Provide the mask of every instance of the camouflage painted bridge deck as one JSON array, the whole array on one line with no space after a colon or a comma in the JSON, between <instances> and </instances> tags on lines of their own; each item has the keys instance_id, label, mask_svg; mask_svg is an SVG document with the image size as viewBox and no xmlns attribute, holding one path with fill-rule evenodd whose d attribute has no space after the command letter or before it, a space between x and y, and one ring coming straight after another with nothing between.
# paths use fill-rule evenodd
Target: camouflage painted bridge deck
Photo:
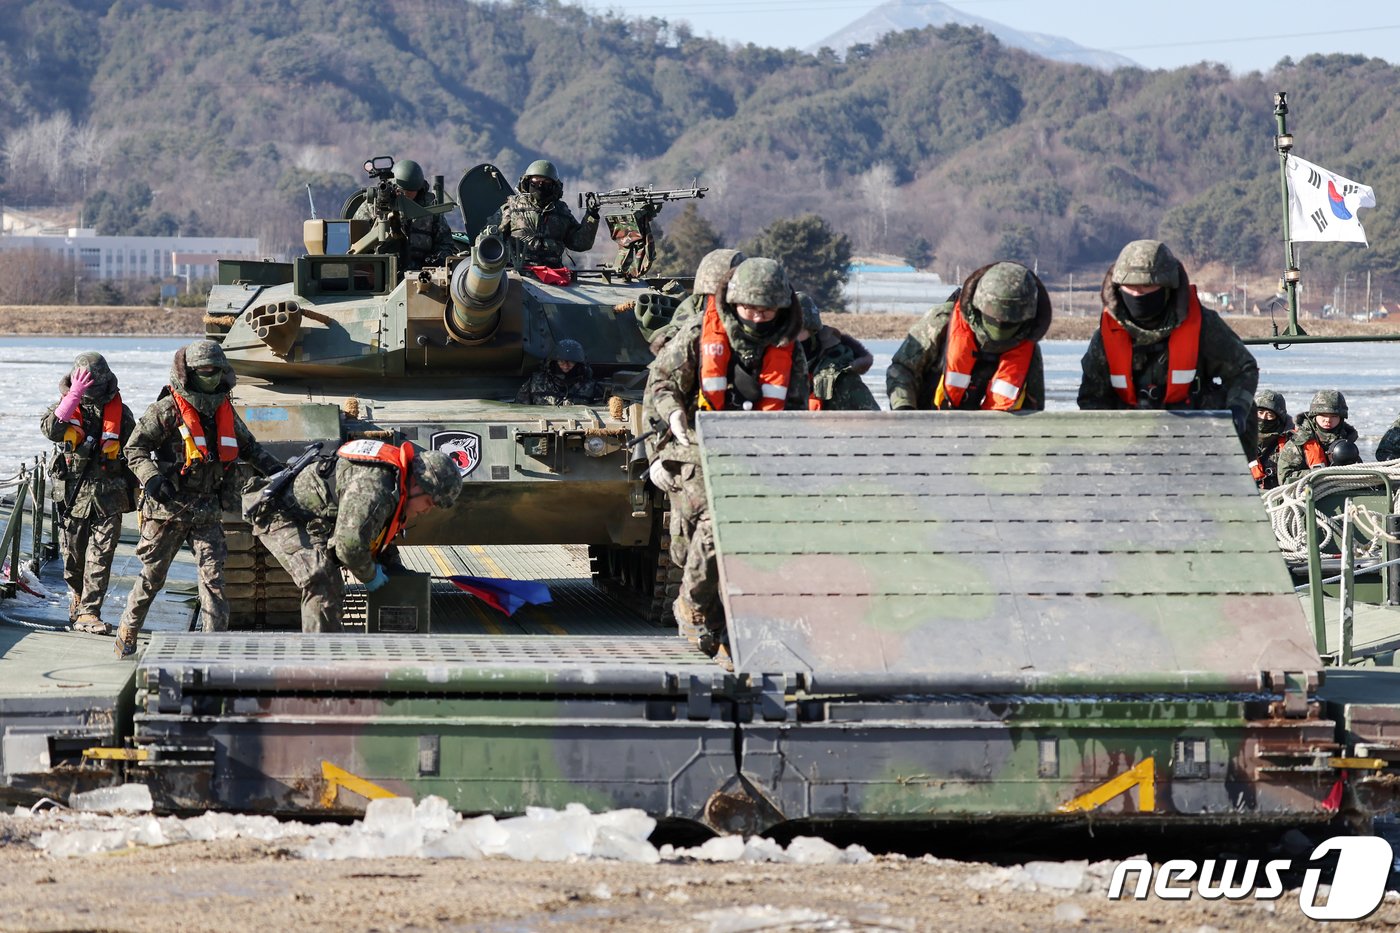
<instances>
[{"instance_id":1,"label":"camouflage painted bridge deck","mask_svg":"<svg viewBox=\"0 0 1400 933\"><path fill-rule=\"evenodd\" d=\"M1086 413L701 414L699 424L736 666L742 671L801 673L816 690L1018 691L1253 689L1265 671L1317 671L1321 665L1228 417L1203 413L1123 412L1112 418Z\"/></svg>"}]
</instances>

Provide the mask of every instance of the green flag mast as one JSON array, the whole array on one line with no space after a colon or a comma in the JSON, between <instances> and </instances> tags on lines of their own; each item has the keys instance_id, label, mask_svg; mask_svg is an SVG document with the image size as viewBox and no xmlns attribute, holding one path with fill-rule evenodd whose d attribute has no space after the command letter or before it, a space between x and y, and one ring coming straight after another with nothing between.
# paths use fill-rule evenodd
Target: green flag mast
<instances>
[{"instance_id":1,"label":"green flag mast","mask_svg":"<svg viewBox=\"0 0 1400 933\"><path fill-rule=\"evenodd\" d=\"M1276 134L1274 144L1279 155L1283 216L1283 234L1285 253L1285 267L1282 284L1287 297L1289 318L1288 325L1280 336L1302 336L1307 334L1298 324L1298 287L1300 276L1291 236L1287 168L1288 155L1293 146L1293 136L1287 131L1287 115L1289 111L1286 92L1280 90L1275 96Z\"/></svg>"}]
</instances>

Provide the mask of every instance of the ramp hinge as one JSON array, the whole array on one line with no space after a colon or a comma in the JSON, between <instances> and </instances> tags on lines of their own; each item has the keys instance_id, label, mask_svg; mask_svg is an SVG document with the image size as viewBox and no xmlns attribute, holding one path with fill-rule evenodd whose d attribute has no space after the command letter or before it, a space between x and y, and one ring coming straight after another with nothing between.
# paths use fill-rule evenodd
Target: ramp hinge
<instances>
[{"instance_id":1,"label":"ramp hinge","mask_svg":"<svg viewBox=\"0 0 1400 933\"><path fill-rule=\"evenodd\" d=\"M782 721L787 719L788 713L786 704L787 686L787 676L783 674L762 674L759 681L759 705L760 713L764 721Z\"/></svg>"},{"instance_id":2,"label":"ramp hinge","mask_svg":"<svg viewBox=\"0 0 1400 933\"><path fill-rule=\"evenodd\" d=\"M1271 712L1277 718L1306 718L1309 713L1310 701L1319 684L1316 672L1286 671L1276 671L1269 674L1269 684L1274 693L1281 693L1283 698L1281 702L1276 702L1272 705Z\"/></svg>"},{"instance_id":3,"label":"ramp hinge","mask_svg":"<svg viewBox=\"0 0 1400 933\"><path fill-rule=\"evenodd\" d=\"M689 675L689 688L687 692L687 719L694 721L703 721L711 719L713 715L713 697L716 685L714 677L706 677L698 675Z\"/></svg>"},{"instance_id":4,"label":"ramp hinge","mask_svg":"<svg viewBox=\"0 0 1400 933\"><path fill-rule=\"evenodd\" d=\"M195 685L198 679L195 671L189 668L181 668L176 672L162 668L158 674L157 711L161 713L176 713L187 715L192 714L192 699L186 695L185 690Z\"/></svg>"}]
</instances>

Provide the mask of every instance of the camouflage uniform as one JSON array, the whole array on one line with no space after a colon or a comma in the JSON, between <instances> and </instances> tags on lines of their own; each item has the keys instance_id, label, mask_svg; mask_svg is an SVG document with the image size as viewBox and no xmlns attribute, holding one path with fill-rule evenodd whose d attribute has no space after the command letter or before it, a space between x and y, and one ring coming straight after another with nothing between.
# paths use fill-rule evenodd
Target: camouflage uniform
<instances>
[{"instance_id":1,"label":"camouflage uniform","mask_svg":"<svg viewBox=\"0 0 1400 933\"><path fill-rule=\"evenodd\" d=\"M576 220L562 197L562 188L552 163L540 160L528 167L519 182L519 193L510 196L502 207L498 229L501 236L514 244L516 259L526 264L560 267L565 249L582 252L592 248L598 228L599 216L595 208L586 212L582 223ZM528 190L527 178L542 177L550 180L538 190Z\"/></svg>"},{"instance_id":2,"label":"camouflage uniform","mask_svg":"<svg viewBox=\"0 0 1400 933\"><path fill-rule=\"evenodd\" d=\"M803 331L809 336L800 343L806 359L812 388L811 394L821 402L821 411L868 411L879 410L878 404L861 377L873 365L873 355L857 340L822 322L816 303L809 295L799 292L798 297L803 311Z\"/></svg>"},{"instance_id":3,"label":"camouflage uniform","mask_svg":"<svg viewBox=\"0 0 1400 933\"><path fill-rule=\"evenodd\" d=\"M227 550L221 519L223 510L237 508L238 478L237 461L227 467L217 459L218 438L214 422L215 413L237 381L219 345L203 339L175 352L169 384L138 422L126 448L130 469L144 486L163 477L175 488L169 504L144 495L141 505L141 537L135 553L143 565L121 620L119 649L124 642L132 646L154 598L163 587L169 567L180 547L188 541L196 560L202 623L205 631L225 631L228 626L229 608L224 594L223 571ZM173 394L178 395L199 410L210 454L184 470L185 454L180 429L182 422ZM263 449L235 412L233 428L240 458L261 473L277 472L283 464ZM210 393L197 390L191 370L202 365L218 365L224 370L218 388Z\"/></svg>"},{"instance_id":4,"label":"camouflage uniform","mask_svg":"<svg viewBox=\"0 0 1400 933\"><path fill-rule=\"evenodd\" d=\"M664 346L686 321L704 311L708 297L715 292L721 280L730 270L748 258L741 250L721 248L707 253L697 267L692 284L692 293L683 300L673 313L670 322L655 330L649 339L649 344L653 354L659 354Z\"/></svg>"},{"instance_id":5,"label":"camouflage uniform","mask_svg":"<svg viewBox=\"0 0 1400 933\"><path fill-rule=\"evenodd\" d=\"M997 370L1001 355L1027 339L1035 342L1024 386L1024 399L1019 410L1044 410L1045 400L1043 361L1038 343L1049 329L1053 310L1047 293L1037 277L1018 263L992 263L973 272L945 303L937 306L913 326L893 356L886 373L886 386L891 410L932 409L937 388L945 372L948 331L955 306L961 302L962 314L972 331L978 347L977 357L961 408L978 409ZM978 306L1017 308L1017 312L1005 312L1017 326L1015 331L995 341L988 332L987 313Z\"/></svg>"},{"instance_id":6,"label":"camouflage uniform","mask_svg":"<svg viewBox=\"0 0 1400 933\"><path fill-rule=\"evenodd\" d=\"M1103 306L1128 333L1132 341L1132 378L1139 397L1137 409L1179 408L1197 410L1231 410L1245 453L1253 454L1257 430L1253 399L1258 381L1258 365L1249 350L1214 310L1203 306L1195 377L1186 404L1165 407L1162 399L1168 379L1170 334L1186 320L1191 290L1184 267L1162 243L1150 240L1129 242L1105 277L1102 289ZM1083 376L1078 393L1078 407L1083 410L1108 410L1130 408L1113 389L1101 330L1094 332L1082 361ZM1134 320L1120 287L1124 284L1161 284L1165 293L1166 308L1159 318Z\"/></svg>"},{"instance_id":7,"label":"camouflage uniform","mask_svg":"<svg viewBox=\"0 0 1400 933\"><path fill-rule=\"evenodd\" d=\"M1400 418L1397 418L1386 432L1376 447L1376 457L1378 461L1387 461L1400 459Z\"/></svg>"},{"instance_id":8,"label":"camouflage uniform","mask_svg":"<svg viewBox=\"0 0 1400 933\"><path fill-rule=\"evenodd\" d=\"M461 250L452 236L451 228L442 214L404 220L407 241L407 266L400 271L414 271L427 266L440 265L445 257L455 254ZM425 186L413 200L422 207L432 207L438 203L436 196ZM367 200L359 206L354 215L355 219L374 219L373 204Z\"/></svg>"},{"instance_id":9,"label":"camouflage uniform","mask_svg":"<svg viewBox=\"0 0 1400 933\"><path fill-rule=\"evenodd\" d=\"M520 388L515 399L516 404L549 405L560 406L595 402L600 398L602 390L594 378L591 368L586 362L582 345L577 340L565 339L559 341L550 357ZM560 361L574 364L566 374L557 365Z\"/></svg>"},{"instance_id":10,"label":"camouflage uniform","mask_svg":"<svg viewBox=\"0 0 1400 933\"><path fill-rule=\"evenodd\" d=\"M61 400L48 408L40 421L43 434L62 447L55 457L51 492L60 514L65 581L71 592L70 620L87 632L109 631L100 619L124 512L131 511L131 478L123 452L109 457L102 452L103 408L120 392L117 379L100 353L84 352L75 359L73 370L86 369L93 378L93 385L84 393L77 410L87 443L75 447L65 442L65 433L74 427L56 416L56 411L72 387L72 371L60 380ZM130 408L122 404L119 443L124 447L136 424Z\"/></svg>"},{"instance_id":11,"label":"camouflage uniform","mask_svg":"<svg viewBox=\"0 0 1400 933\"><path fill-rule=\"evenodd\" d=\"M668 438L659 445L656 455L679 480L679 491L671 495L672 508L689 543L684 556L681 593L675 604L678 622L702 623L707 629L705 645L710 651L718 648L724 627L718 597L718 579L712 528L697 447ZM732 352L731 365L757 373L767 347L793 342L802 325L801 309L778 263L767 259L748 259L723 281L725 298L717 303ZM685 323L651 366L643 407L662 424L668 424L674 412L682 412L691 432L700 403L700 344L705 315L696 315ZM762 335L752 333L737 316L733 302L760 304L748 298L757 291L781 310ZM806 410L809 385L804 354L793 352L785 410ZM731 380L725 411L743 412L742 402Z\"/></svg>"},{"instance_id":12,"label":"camouflage uniform","mask_svg":"<svg viewBox=\"0 0 1400 933\"><path fill-rule=\"evenodd\" d=\"M1282 448L1292 436L1293 423L1288 413L1284 399L1279 393L1271 390L1261 389L1255 396L1256 416L1261 409L1273 413L1272 419L1258 418L1258 440L1251 468L1257 486L1263 491L1279 486L1278 458Z\"/></svg>"},{"instance_id":13,"label":"camouflage uniform","mask_svg":"<svg viewBox=\"0 0 1400 933\"><path fill-rule=\"evenodd\" d=\"M288 491L254 524L254 532L302 590L302 632L340 632L343 613L344 585L342 567L363 583L370 583L378 569L372 544L384 533L393 518L399 498L398 472L387 465L327 456L299 472ZM446 456L435 451L414 453L414 475L437 508L450 508L462 488L459 471Z\"/></svg>"},{"instance_id":14,"label":"camouflage uniform","mask_svg":"<svg viewBox=\"0 0 1400 933\"><path fill-rule=\"evenodd\" d=\"M1331 449L1334 443L1345 441L1355 444L1358 438L1358 431L1346 421L1347 407L1343 394L1335 390L1323 390L1316 394L1307 414L1298 416L1297 425L1291 438L1278 454L1277 467L1279 484L1287 484L1307 473L1312 467L1307 461L1306 446L1310 440L1315 440L1322 446L1327 462L1318 466L1331 465ZM1316 424L1316 415L1325 413L1339 414L1342 419L1332 430L1324 430Z\"/></svg>"}]
</instances>

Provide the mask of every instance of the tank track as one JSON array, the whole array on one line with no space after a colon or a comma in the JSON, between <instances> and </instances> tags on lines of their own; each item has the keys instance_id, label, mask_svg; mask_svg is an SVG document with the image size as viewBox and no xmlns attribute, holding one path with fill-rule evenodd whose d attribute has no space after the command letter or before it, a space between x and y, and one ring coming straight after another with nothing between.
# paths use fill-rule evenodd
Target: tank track
<instances>
[{"instance_id":1,"label":"tank track","mask_svg":"<svg viewBox=\"0 0 1400 933\"><path fill-rule=\"evenodd\" d=\"M592 580L599 587L628 594L644 604L648 620L662 627L674 626L673 603L679 591L683 568L674 564L670 557L670 501L668 496L658 493L654 501L652 535L647 545L639 547L622 547L610 545L591 545L588 550Z\"/></svg>"},{"instance_id":2,"label":"tank track","mask_svg":"<svg viewBox=\"0 0 1400 933\"><path fill-rule=\"evenodd\" d=\"M277 561L256 539L249 525L243 522L225 521L225 530L229 558L225 565L225 588L230 607L230 630L247 630L261 629L300 630L300 589Z\"/></svg>"}]
</instances>

